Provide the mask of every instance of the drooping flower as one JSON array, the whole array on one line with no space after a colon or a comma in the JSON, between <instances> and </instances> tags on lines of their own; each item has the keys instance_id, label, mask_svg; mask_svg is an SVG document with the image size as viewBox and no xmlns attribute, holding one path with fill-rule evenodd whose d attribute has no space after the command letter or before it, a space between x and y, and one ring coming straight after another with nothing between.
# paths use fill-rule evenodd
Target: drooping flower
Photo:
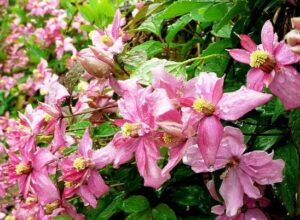
<instances>
[{"instance_id":1,"label":"drooping flower","mask_svg":"<svg viewBox=\"0 0 300 220\"><path fill-rule=\"evenodd\" d=\"M243 87L238 90L233 92L223 93L223 78L218 78L215 73L208 73L202 72L198 77L194 78L187 82L184 88L182 97L180 100L182 106L182 118L184 131L188 137L190 137L197 133L197 142L206 164L213 167L220 142L222 137L223 129L220 119L229 120L236 120L240 118L244 115L258 106L263 104L270 100L272 96L271 95L262 93Z\"/></svg>"},{"instance_id":2,"label":"drooping flower","mask_svg":"<svg viewBox=\"0 0 300 220\"><path fill-rule=\"evenodd\" d=\"M286 109L296 108L300 106L300 93L297 91L300 86L300 76L297 72L291 65L300 61L300 57L291 51L291 48L283 42L278 42L277 36L274 32L273 27L270 21L267 21L262 28L261 37L262 44L257 46L249 36L245 35L240 35L241 43L242 47L246 50L238 49L232 49L228 50L230 55L236 60L242 63L249 64L251 67L247 75L247 87L258 91L262 91L264 85L269 87L272 93L280 98Z\"/></svg>"},{"instance_id":3,"label":"drooping flower","mask_svg":"<svg viewBox=\"0 0 300 220\"><path fill-rule=\"evenodd\" d=\"M95 208L97 204L97 200L96 199L108 191L109 187L107 186L102 178L98 172L98 169L100 169L112 162L113 155L108 155L108 152L104 148L94 151L92 149L92 141L88 129L87 129L85 133L78 146L78 150L77 154L71 155L70 157L64 158L62 160L61 166L60 166L62 173L61 179L65 182L65 186L63 194L63 197L67 198L72 196L77 193L87 205L88 204Z\"/></svg>"},{"instance_id":4,"label":"drooping flower","mask_svg":"<svg viewBox=\"0 0 300 220\"><path fill-rule=\"evenodd\" d=\"M243 200L245 194L250 198L257 199L262 197L261 193L255 184L266 185L281 182L283 177L282 173L284 166L284 161L280 159L274 160L272 159L273 155L263 151L254 151L245 153L246 148L242 132L239 129L231 127L225 127L222 137L221 143L216 157L215 170L225 168L225 172L221 175L222 181L220 192L221 196L223 197L226 208L226 215L230 217L235 216L244 203ZM192 145L188 147L187 152L183 159L183 163L190 165L196 173L207 172L211 171L204 162L203 157L198 149L197 145Z\"/></svg>"}]
</instances>

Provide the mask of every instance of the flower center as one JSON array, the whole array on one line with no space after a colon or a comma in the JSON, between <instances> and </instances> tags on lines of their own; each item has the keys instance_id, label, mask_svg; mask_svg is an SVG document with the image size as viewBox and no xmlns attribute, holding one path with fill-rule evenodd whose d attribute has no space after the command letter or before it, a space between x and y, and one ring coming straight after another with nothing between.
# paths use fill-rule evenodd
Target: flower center
<instances>
[{"instance_id":1,"label":"flower center","mask_svg":"<svg viewBox=\"0 0 300 220\"><path fill-rule=\"evenodd\" d=\"M174 137L171 135L165 132L163 134L163 138L162 136L163 141L167 144L172 144L170 143L174 142Z\"/></svg>"},{"instance_id":2,"label":"flower center","mask_svg":"<svg viewBox=\"0 0 300 220\"><path fill-rule=\"evenodd\" d=\"M215 111L215 106L211 103L203 98L199 98L194 101L192 106L195 111L200 112L206 115L207 116L213 115L213 114Z\"/></svg>"},{"instance_id":3,"label":"flower center","mask_svg":"<svg viewBox=\"0 0 300 220\"><path fill-rule=\"evenodd\" d=\"M101 37L101 41L108 46L112 46L113 44L113 43L109 36L108 35L104 35L102 36Z\"/></svg>"},{"instance_id":4,"label":"flower center","mask_svg":"<svg viewBox=\"0 0 300 220\"><path fill-rule=\"evenodd\" d=\"M54 118L52 116L47 113L45 113L44 118L46 122L48 122L52 120Z\"/></svg>"},{"instance_id":5,"label":"flower center","mask_svg":"<svg viewBox=\"0 0 300 220\"><path fill-rule=\"evenodd\" d=\"M126 123L128 122L124 123L121 129L121 131L124 137L133 137L138 135L138 130L140 126L138 123Z\"/></svg>"},{"instance_id":6,"label":"flower center","mask_svg":"<svg viewBox=\"0 0 300 220\"><path fill-rule=\"evenodd\" d=\"M57 200L51 203L46 204L44 207L45 213L49 215L50 213L51 215L53 211L58 208L59 204L59 201Z\"/></svg>"},{"instance_id":7,"label":"flower center","mask_svg":"<svg viewBox=\"0 0 300 220\"><path fill-rule=\"evenodd\" d=\"M25 174L27 174L31 172L31 166L27 165L23 163L19 163L16 167L15 170L16 174L20 175Z\"/></svg>"},{"instance_id":8,"label":"flower center","mask_svg":"<svg viewBox=\"0 0 300 220\"><path fill-rule=\"evenodd\" d=\"M31 197L29 197L25 199L25 203L29 204L37 202L37 198Z\"/></svg>"},{"instance_id":9,"label":"flower center","mask_svg":"<svg viewBox=\"0 0 300 220\"><path fill-rule=\"evenodd\" d=\"M65 180L64 185L66 188L70 188L74 186L75 184L75 182L70 181L66 181Z\"/></svg>"},{"instance_id":10,"label":"flower center","mask_svg":"<svg viewBox=\"0 0 300 220\"><path fill-rule=\"evenodd\" d=\"M87 164L85 160L84 161L83 157L79 157L75 159L73 163L73 167L78 171L83 170L86 168Z\"/></svg>"},{"instance_id":11,"label":"flower center","mask_svg":"<svg viewBox=\"0 0 300 220\"><path fill-rule=\"evenodd\" d=\"M259 68L265 72L271 72L274 68L276 63L274 59L270 57L269 53L265 51L261 50L256 50L250 54L250 66L254 68Z\"/></svg>"}]
</instances>

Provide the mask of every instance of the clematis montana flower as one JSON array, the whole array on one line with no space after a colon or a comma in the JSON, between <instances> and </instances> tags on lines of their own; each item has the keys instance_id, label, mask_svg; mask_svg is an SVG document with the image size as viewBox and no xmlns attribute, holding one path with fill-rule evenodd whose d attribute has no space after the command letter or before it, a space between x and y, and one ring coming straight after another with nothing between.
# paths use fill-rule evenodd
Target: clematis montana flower
<instances>
[{"instance_id":1,"label":"clematis montana flower","mask_svg":"<svg viewBox=\"0 0 300 220\"><path fill-rule=\"evenodd\" d=\"M220 193L224 200L226 208L226 215L230 217L235 216L244 203L243 200L245 194L250 198L257 199L262 197L261 193L255 184L266 185L281 182L283 177L282 173L284 166L284 161L280 159L276 160L272 159L273 155L263 151L253 151L248 153L244 153L246 149L242 132L238 129L229 126L224 128L221 143L216 157L215 170L225 168L224 172L221 176L222 182L220 190ZM211 171L205 164L203 157L198 149L197 145L192 145L188 147L186 154L183 159L183 163L190 165L196 173L207 172Z\"/></svg>"},{"instance_id":2,"label":"clematis montana flower","mask_svg":"<svg viewBox=\"0 0 300 220\"><path fill-rule=\"evenodd\" d=\"M121 131L117 133L110 144L106 147L114 153L114 167L116 168L132 159L135 153L135 158L140 175L144 178L144 185L155 188L159 188L169 177L168 175L163 175L161 170L157 164L157 162L160 158L160 149L156 142L160 135L156 132L159 127L155 120L160 116L174 109L174 108L164 89L158 89L153 92L151 87L144 88L137 86L133 86L134 82L130 79L128 87L124 85L120 85L119 89L121 89L120 93L124 96L118 103L120 113L124 119L116 120L116 124L121 127ZM135 91L127 90L127 88L135 88Z\"/></svg>"},{"instance_id":3,"label":"clematis montana flower","mask_svg":"<svg viewBox=\"0 0 300 220\"><path fill-rule=\"evenodd\" d=\"M249 64L251 67L247 75L247 87L258 91L262 91L264 85L269 87L272 93L280 98L286 109L296 108L300 106L300 94L298 90L300 87L300 76L297 72L291 65L300 61L300 57L291 51L291 48L283 42L277 42L277 36L274 32L273 27L270 21L267 21L262 28L261 37L262 44L257 46L249 36L245 35L240 35L241 43L242 47L246 50L238 49L234 49L228 50L230 55L236 60L242 63Z\"/></svg>"},{"instance_id":4,"label":"clematis montana flower","mask_svg":"<svg viewBox=\"0 0 300 220\"><path fill-rule=\"evenodd\" d=\"M63 197L67 198L72 196L77 193L87 205L88 204L95 208L97 204L96 198L97 198L106 193L109 189L100 175L97 169L103 168L103 167L112 162L112 155L108 155L108 152L104 148L94 151L92 149L92 141L88 129L87 129L85 133L78 146L78 153L67 158L63 158L60 166L62 173L61 179L65 182L65 186L63 194Z\"/></svg>"},{"instance_id":5,"label":"clematis montana flower","mask_svg":"<svg viewBox=\"0 0 300 220\"><path fill-rule=\"evenodd\" d=\"M9 167L9 178L11 182L17 180L19 187L20 193L26 198L29 192L36 193L38 198L42 201L48 198L46 197L52 196L44 193L44 189L48 189L55 188L54 184L52 182L48 176L47 167L50 164L56 161L56 157L50 153L47 149L38 148L35 153L21 153L18 157L15 153L11 152L8 153L10 162Z\"/></svg>"},{"instance_id":6,"label":"clematis montana flower","mask_svg":"<svg viewBox=\"0 0 300 220\"><path fill-rule=\"evenodd\" d=\"M223 82L224 78L218 78L215 73L208 73L202 72L198 77L194 78L187 82L183 91L183 96L180 100L182 107L182 119L184 131L188 137L190 137L197 133L197 143L207 166L213 166L215 161L216 154L222 137L223 129L220 119L229 120L236 120L240 118L245 114L258 106L267 102L271 99L271 95L262 93L243 87L236 91L227 93L223 93Z\"/></svg>"}]
</instances>

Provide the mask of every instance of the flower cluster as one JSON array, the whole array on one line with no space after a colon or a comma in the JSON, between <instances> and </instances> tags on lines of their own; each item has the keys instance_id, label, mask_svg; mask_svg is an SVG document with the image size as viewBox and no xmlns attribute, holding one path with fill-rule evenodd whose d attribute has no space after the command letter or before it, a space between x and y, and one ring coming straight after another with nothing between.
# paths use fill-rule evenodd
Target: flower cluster
<instances>
[{"instance_id":1,"label":"flower cluster","mask_svg":"<svg viewBox=\"0 0 300 220\"><path fill-rule=\"evenodd\" d=\"M60 83L59 78L48 65L47 60L41 59L32 76L19 85L19 89L33 97L38 90L45 100L35 105L28 104L24 113L19 112L18 117L13 119L7 115L0 118L0 156L5 159L0 160L0 198L6 199L6 203L0 207L0 214L13 219L37 219L48 220L60 215L68 215L77 220L85 218L72 202L73 197L86 206L97 207L97 200L110 190L107 177L103 173L104 168L111 166L115 169L134 160L138 171L144 182L144 186L158 189L171 178L172 170L181 162L189 166L196 173L207 173L220 172L221 184L217 190L212 177L206 184L210 194L220 205L212 207L212 212L218 215L217 219L267 219L266 214L260 209L269 205L270 201L264 197L264 186L281 182L283 178L284 161L280 159L273 159L273 154L262 150L248 151L242 131L238 128L229 126L230 121L238 120L271 100L273 95L262 92L265 85L273 94L279 97L286 109L290 109L300 107L300 76L291 64L299 63L300 58L287 44L278 41L271 23L267 21L262 30L262 45L257 45L246 35L240 35L241 43L246 50L236 49L227 50L233 58L252 67L247 74L247 85L230 92L224 92L223 88L225 76L221 77L212 72L201 72L195 77L188 80L184 77L175 77L162 66L152 67L152 83L145 87L137 77L124 80L116 79L115 57L124 50L124 46L132 37L122 28L126 23L118 9L112 23L105 30L97 29L89 33L92 45L77 53L72 39L64 36L60 31L67 28L65 11L59 9L59 0L41 1L32 0L27 2L26 9L34 16L49 16L44 28L35 28L32 24L20 30L16 28L9 38L18 37L19 33L36 36L35 40L45 47L54 46L57 59L61 59L65 51L72 51L72 61L77 60L87 72L79 79L77 87L72 91ZM83 135L74 135L72 125L78 121L90 121L89 125L98 125L105 121L110 121L117 127L117 131L103 147L93 141L90 127L78 130L84 131ZM28 60L18 54L24 61L20 64L9 65L13 54L22 52L22 46L11 38L9 49L17 47L3 67L10 70L16 67L25 66ZM8 90L14 87L21 76L14 77L1 77L0 88ZM167 149L167 157L162 156L161 148ZM78 23L85 23L80 16L76 17Z\"/></svg>"}]
</instances>

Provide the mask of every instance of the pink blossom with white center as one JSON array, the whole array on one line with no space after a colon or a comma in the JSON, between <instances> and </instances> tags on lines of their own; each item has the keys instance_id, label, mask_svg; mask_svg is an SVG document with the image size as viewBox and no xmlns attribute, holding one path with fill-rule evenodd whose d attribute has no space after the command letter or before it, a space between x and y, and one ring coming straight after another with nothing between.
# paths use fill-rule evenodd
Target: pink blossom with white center
<instances>
[{"instance_id":1,"label":"pink blossom with white center","mask_svg":"<svg viewBox=\"0 0 300 220\"><path fill-rule=\"evenodd\" d=\"M76 56L77 51L73 44L73 39L69 37L65 38L65 37L61 35L56 39L55 44L56 46L55 51L57 55L57 59L61 59L64 53L64 52L68 51L72 52L72 55L75 56Z\"/></svg>"},{"instance_id":2,"label":"pink blossom with white center","mask_svg":"<svg viewBox=\"0 0 300 220\"><path fill-rule=\"evenodd\" d=\"M240 118L244 115L258 106L262 105L269 101L272 97L272 95L259 92L247 88L243 86L238 90L233 92L223 93L223 84L224 78L218 78L215 73L209 73L203 72L198 76L188 81L185 85L180 103L182 107L182 119L184 132L189 137L197 133L197 143L207 165L213 167L223 131L223 127L219 119L228 120L236 120Z\"/></svg>"},{"instance_id":3,"label":"pink blossom with white center","mask_svg":"<svg viewBox=\"0 0 300 220\"><path fill-rule=\"evenodd\" d=\"M62 172L61 180L65 181L65 186L63 194L63 197L66 198L73 196L74 194L78 194L84 202L86 204L90 205L95 208L97 204L96 198L100 197L109 190L109 188L104 181L97 170L102 168L111 162L112 155L109 155L110 152L103 148L95 151L92 150L92 141L88 129L87 129L85 133L78 146L78 150L77 154L72 155L66 158L63 158L61 163L60 168Z\"/></svg>"},{"instance_id":4,"label":"pink blossom with white center","mask_svg":"<svg viewBox=\"0 0 300 220\"><path fill-rule=\"evenodd\" d=\"M245 194L250 198L257 199L262 197L261 193L255 184L266 185L281 182L283 178L284 161L280 159L276 160L272 159L273 155L263 151L252 151L248 153L245 153L246 148L243 135L239 129L227 126L224 129L219 149L217 153L214 170L225 168L225 172L221 175L222 181L220 192L221 196L223 197L226 208L226 215L230 217L235 216L244 203L243 200ZM192 145L188 147L186 154L183 159L184 163L191 166L196 173L213 171L207 167L197 145Z\"/></svg>"},{"instance_id":5,"label":"pink blossom with white center","mask_svg":"<svg viewBox=\"0 0 300 220\"><path fill-rule=\"evenodd\" d=\"M242 63L249 64L251 67L247 75L247 87L258 91L262 91L264 85L268 87L273 94L279 97L286 109L291 109L300 107L300 94L298 90L300 86L300 75L291 65L300 62L300 56L292 52L290 47L283 42L278 42L277 36L274 32L273 27L270 21L267 21L262 28L261 37L262 44L257 46L248 35L240 35L241 43L242 47L246 50L238 49L232 49L228 50L230 55L236 60Z\"/></svg>"}]
</instances>

